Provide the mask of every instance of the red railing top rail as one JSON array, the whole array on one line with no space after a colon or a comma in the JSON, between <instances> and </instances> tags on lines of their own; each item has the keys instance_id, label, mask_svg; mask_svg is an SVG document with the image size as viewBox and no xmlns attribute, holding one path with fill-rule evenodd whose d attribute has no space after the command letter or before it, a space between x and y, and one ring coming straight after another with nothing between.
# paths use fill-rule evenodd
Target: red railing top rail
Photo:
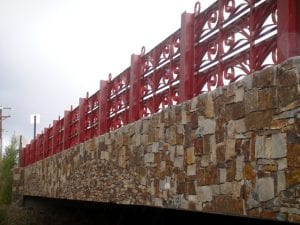
<instances>
[{"instance_id":1,"label":"red railing top rail","mask_svg":"<svg viewBox=\"0 0 300 225\"><path fill-rule=\"evenodd\" d=\"M143 47L140 55L131 55L131 66L115 77L100 81L100 89L92 95L79 99L79 106L64 112L64 118L53 121L53 125L47 128L20 152L21 166L26 166L51 155L72 147L91 138L121 127L149 115L160 111L167 107L189 99L201 93L226 84L235 80L239 77L273 64L279 63L288 58L300 54L300 40L299 36L300 28L300 0L218 0L202 12L200 2L195 3L194 13L183 13L181 19L181 28L176 31L147 53Z\"/></svg>"}]
</instances>

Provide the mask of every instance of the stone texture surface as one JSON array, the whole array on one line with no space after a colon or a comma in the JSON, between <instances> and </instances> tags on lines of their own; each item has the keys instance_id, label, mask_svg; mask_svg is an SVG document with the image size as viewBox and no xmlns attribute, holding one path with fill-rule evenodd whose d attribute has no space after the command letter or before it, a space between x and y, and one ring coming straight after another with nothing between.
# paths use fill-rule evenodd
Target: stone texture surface
<instances>
[{"instance_id":1,"label":"stone texture surface","mask_svg":"<svg viewBox=\"0 0 300 225\"><path fill-rule=\"evenodd\" d=\"M282 64L259 71L225 87L217 89L207 94L202 94L184 103L170 108L117 130L95 138L66 151L54 155L25 168L14 169L14 184L13 191L15 199L23 195L27 195L91 201L185 209L245 216L294 222L300 222L299 200L300 196L300 93L299 89L300 71L300 57L290 59Z\"/></svg>"}]
</instances>

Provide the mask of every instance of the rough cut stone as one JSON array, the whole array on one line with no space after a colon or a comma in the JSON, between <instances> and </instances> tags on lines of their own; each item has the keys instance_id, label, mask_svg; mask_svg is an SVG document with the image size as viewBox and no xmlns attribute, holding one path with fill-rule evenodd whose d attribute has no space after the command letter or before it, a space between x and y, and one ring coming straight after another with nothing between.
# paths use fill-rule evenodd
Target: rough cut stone
<instances>
[{"instance_id":1,"label":"rough cut stone","mask_svg":"<svg viewBox=\"0 0 300 225\"><path fill-rule=\"evenodd\" d=\"M201 160L200 158L201 162L200 160L201 166L202 167L207 167L209 164L209 155L205 155L201 156Z\"/></svg>"},{"instance_id":2,"label":"rough cut stone","mask_svg":"<svg viewBox=\"0 0 300 225\"><path fill-rule=\"evenodd\" d=\"M220 193L220 185L212 185L210 186L212 190L212 195L214 196L215 195L219 195Z\"/></svg>"},{"instance_id":3,"label":"rough cut stone","mask_svg":"<svg viewBox=\"0 0 300 225\"><path fill-rule=\"evenodd\" d=\"M277 193L278 193L282 191L286 190L286 179L285 172L283 171L278 171L277 174L277 191L276 189Z\"/></svg>"},{"instance_id":4,"label":"rough cut stone","mask_svg":"<svg viewBox=\"0 0 300 225\"><path fill-rule=\"evenodd\" d=\"M178 156L180 157L175 157L174 166L180 168L184 167L183 166L184 161L184 157L182 156Z\"/></svg>"},{"instance_id":5,"label":"rough cut stone","mask_svg":"<svg viewBox=\"0 0 300 225\"><path fill-rule=\"evenodd\" d=\"M235 84L234 87L235 87L234 90L235 93L234 102L239 102L243 101L244 97L244 89L243 82L239 81L235 83L233 84Z\"/></svg>"},{"instance_id":6,"label":"rough cut stone","mask_svg":"<svg viewBox=\"0 0 300 225\"><path fill-rule=\"evenodd\" d=\"M278 166L278 170L282 170L287 168L287 158L283 158L279 159L276 161Z\"/></svg>"},{"instance_id":7,"label":"rough cut stone","mask_svg":"<svg viewBox=\"0 0 300 225\"><path fill-rule=\"evenodd\" d=\"M187 176L192 176L196 175L196 164L191 164L193 165L188 165L187 168Z\"/></svg>"},{"instance_id":8,"label":"rough cut stone","mask_svg":"<svg viewBox=\"0 0 300 225\"><path fill-rule=\"evenodd\" d=\"M154 161L154 153L147 153L146 155L145 153L145 158L144 159L145 163L153 163Z\"/></svg>"},{"instance_id":9,"label":"rough cut stone","mask_svg":"<svg viewBox=\"0 0 300 225\"><path fill-rule=\"evenodd\" d=\"M272 137L272 151L271 158L281 158L286 157L287 152L286 135L285 133L279 133L277 134L273 134Z\"/></svg>"},{"instance_id":10,"label":"rough cut stone","mask_svg":"<svg viewBox=\"0 0 300 225\"><path fill-rule=\"evenodd\" d=\"M195 97L191 100L165 109L158 113L80 144L58 154L53 155L24 168L14 170L13 183L13 196L24 195L105 202L113 202L134 205L145 205L186 210L200 210L216 213L242 215L293 222L300 222L299 200L300 196L300 83L300 56L263 71L258 71L242 80Z\"/></svg>"},{"instance_id":11,"label":"rough cut stone","mask_svg":"<svg viewBox=\"0 0 300 225\"><path fill-rule=\"evenodd\" d=\"M235 198L239 198L241 196L241 192L242 184L243 183L239 182L234 181L232 184L232 191L233 189L232 193L232 197Z\"/></svg>"},{"instance_id":12,"label":"rough cut stone","mask_svg":"<svg viewBox=\"0 0 300 225\"><path fill-rule=\"evenodd\" d=\"M272 88L267 88L259 89L258 92L258 110L266 110L274 108L277 108L276 102L274 98L276 98L277 95L275 94L276 92L275 88L274 88L270 87Z\"/></svg>"},{"instance_id":13,"label":"rough cut stone","mask_svg":"<svg viewBox=\"0 0 300 225\"><path fill-rule=\"evenodd\" d=\"M288 144L287 147L288 148L287 155L287 164L292 167L300 167L300 144Z\"/></svg>"},{"instance_id":14,"label":"rough cut stone","mask_svg":"<svg viewBox=\"0 0 300 225\"><path fill-rule=\"evenodd\" d=\"M223 168L218 169L220 170L219 174L220 172L220 183L225 183L226 181L226 170L227 169Z\"/></svg>"},{"instance_id":15,"label":"rough cut stone","mask_svg":"<svg viewBox=\"0 0 300 225\"><path fill-rule=\"evenodd\" d=\"M274 182L273 178L269 177L266 177L258 179L257 183L258 199L263 202L272 199L274 196Z\"/></svg>"},{"instance_id":16,"label":"rough cut stone","mask_svg":"<svg viewBox=\"0 0 300 225\"><path fill-rule=\"evenodd\" d=\"M195 163L195 160L194 147L191 147L187 149L186 162L187 164L191 164Z\"/></svg>"},{"instance_id":17,"label":"rough cut stone","mask_svg":"<svg viewBox=\"0 0 300 225\"><path fill-rule=\"evenodd\" d=\"M206 117L211 118L215 116L214 111L214 101L213 103L212 93L208 93L206 102L205 107L205 113Z\"/></svg>"},{"instance_id":18,"label":"rough cut stone","mask_svg":"<svg viewBox=\"0 0 300 225\"><path fill-rule=\"evenodd\" d=\"M212 190L210 186L201 186L197 188L197 191L198 201L203 202L208 202L212 201Z\"/></svg>"},{"instance_id":19,"label":"rough cut stone","mask_svg":"<svg viewBox=\"0 0 300 225\"><path fill-rule=\"evenodd\" d=\"M246 92L245 93L245 113L249 113L257 110L258 106L258 93L257 89L252 89Z\"/></svg>"},{"instance_id":20,"label":"rough cut stone","mask_svg":"<svg viewBox=\"0 0 300 225\"><path fill-rule=\"evenodd\" d=\"M235 149L235 139L228 139L226 143L225 159L226 160L230 160L234 158L236 154Z\"/></svg>"},{"instance_id":21,"label":"rough cut stone","mask_svg":"<svg viewBox=\"0 0 300 225\"><path fill-rule=\"evenodd\" d=\"M176 156L183 156L184 154L184 147L181 145L177 145L176 148Z\"/></svg>"},{"instance_id":22,"label":"rough cut stone","mask_svg":"<svg viewBox=\"0 0 300 225\"><path fill-rule=\"evenodd\" d=\"M239 181L240 180L243 178L244 161L244 156L238 156L236 159L236 169L235 180Z\"/></svg>"},{"instance_id":23,"label":"rough cut stone","mask_svg":"<svg viewBox=\"0 0 300 225\"><path fill-rule=\"evenodd\" d=\"M226 195L231 195L233 192L233 183L231 182L226 182L222 184L220 184L220 193Z\"/></svg>"},{"instance_id":24,"label":"rough cut stone","mask_svg":"<svg viewBox=\"0 0 300 225\"><path fill-rule=\"evenodd\" d=\"M246 129L249 130L256 130L265 128L269 128L271 124L272 118L272 110L269 110L265 111L257 111L246 114L245 119Z\"/></svg>"},{"instance_id":25,"label":"rough cut stone","mask_svg":"<svg viewBox=\"0 0 300 225\"><path fill-rule=\"evenodd\" d=\"M110 159L109 152L105 151L101 151L101 159L105 160L109 160Z\"/></svg>"},{"instance_id":26,"label":"rough cut stone","mask_svg":"<svg viewBox=\"0 0 300 225\"><path fill-rule=\"evenodd\" d=\"M265 144L264 140L264 136L256 136L255 141L255 154L256 158L264 158L265 154L264 156L264 148Z\"/></svg>"},{"instance_id":27,"label":"rough cut stone","mask_svg":"<svg viewBox=\"0 0 300 225\"><path fill-rule=\"evenodd\" d=\"M246 76L242 81L243 83L244 88L245 86L245 90L249 90L252 89L252 84L253 76Z\"/></svg>"},{"instance_id":28,"label":"rough cut stone","mask_svg":"<svg viewBox=\"0 0 300 225\"><path fill-rule=\"evenodd\" d=\"M297 99L298 98L297 91L297 87L295 84L294 86L286 87L278 87L277 90L279 105L282 107L286 106Z\"/></svg>"},{"instance_id":29,"label":"rough cut stone","mask_svg":"<svg viewBox=\"0 0 300 225\"><path fill-rule=\"evenodd\" d=\"M287 173L287 186L290 187L291 187L300 183L300 168L290 168L290 169Z\"/></svg>"},{"instance_id":30,"label":"rough cut stone","mask_svg":"<svg viewBox=\"0 0 300 225\"><path fill-rule=\"evenodd\" d=\"M266 87L275 85L276 69L275 67L268 67L270 68L266 68L261 71L257 72L254 73L253 78L253 87L263 88Z\"/></svg>"},{"instance_id":31,"label":"rough cut stone","mask_svg":"<svg viewBox=\"0 0 300 225\"><path fill-rule=\"evenodd\" d=\"M158 142L154 142L154 144L153 142L151 146L152 152L158 152L159 151L160 143Z\"/></svg>"},{"instance_id":32,"label":"rough cut stone","mask_svg":"<svg viewBox=\"0 0 300 225\"><path fill-rule=\"evenodd\" d=\"M216 164L217 163L216 148L217 150L216 144L216 140L215 135L211 135L210 138L210 159L212 163L212 164Z\"/></svg>"},{"instance_id":33,"label":"rough cut stone","mask_svg":"<svg viewBox=\"0 0 300 225\"><path fill-rule=\"evenodd\" d=\"M214 134L216 128L216 124L215 120L211 119L206 119L202 116L198 118L198 124L199 128L198 128L196 133L197 137L200 137L209 134Z\"/></svg>"}]
</instances>

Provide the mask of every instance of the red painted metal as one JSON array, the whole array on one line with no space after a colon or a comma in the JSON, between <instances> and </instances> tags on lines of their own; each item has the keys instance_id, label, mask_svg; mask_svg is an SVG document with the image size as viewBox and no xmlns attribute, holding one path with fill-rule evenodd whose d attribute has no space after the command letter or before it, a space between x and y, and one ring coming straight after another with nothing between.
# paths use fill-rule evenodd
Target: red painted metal
<instances>
[{"instance_id":1,"label":"red painted metal","mask_svg":"<svg viewBox=\"0 0 300 225\"><path fill-rule=\"evenodd\" d=\"M71 112L69 111L65 111L64 114L64 126L63 143L63 149L68 149L70 146L70 132L71 116Z\"/></svg>"},{"instance_id":2,"label":"red painted metal","mask_svg":"<svg viewBox=\"0 0 300 225\"><path fill-rule=\"evenodd\" d=\"M70 146L68 147L72 147L79 143L79 106L72 110L71 108L70 117L71 118L70 125L70 134L69 138L70 142Z\"/></svg>"},{"instance_id":3,"label":"red painted metal","mask_svg":"<svg viewBox=\"0 0 300 225\"><path fill-rule=\"evenodd\" d=\"M94 137L98 135L98 128L99 124L98 122L99 116L98 118L99 112L99 102L98 98L99 94L99 92L98 90L95 94L90 97L87 96L86 100L85 113L85 133L84 140L87 140Z\"/></svg>"},{"instance_id":4,"label":"red painted metal","mask_svg":"<svg viewBox=\"0 0 300 225\"><path fill-rule=\"evenodd\" d=\"M100 88L98 97L99 101L99 112L98 116L99 120L98 132L99 134L103 134L109 131L109 125L108 121L109 115L109 110L110 106L109 101L109 96L111 83L109 79L109 81L101 80L100 83Z\"/></svg>"},{"instance_id":5,"label":"red painted metal","mask_svg":"<svg viewBox=\"0 0 300 225\"><path fill-rule=\"evenodd\" d=\"M108 131L117 129L127 124L128 124L129 114L129 95L130 87L129 83L130 77L130 68L128 68L125 70L120 74L109 82L109 87L108 92L109 90L108 105L109 103L108 110Z\"/></svg>"},{"instance_id":6,"label":"red painted metal","mask_svg":"<svg viewBox=\"0 0 300 225\"><path fill-rule=\"evenodd\" d=\"M194 30L194 14L186 12L182 14L181 21L181 26L180 49L180 72L179 95L179 102L182 102L193 97L194 93L194 54L195 56L194 47L194 39L195 35ZM200 5L199 3L195 5Z\"/></svg>"},{"instance_id":7,"label":"red painted metal","mask_svg":"<svg viewBox=\"0 0 300 225\"><path fill-rule=\"evenodd\" d=\"M179 99L178 97L179 93L179 78L180 56L180 30L177 30L162 42L151 50L146 54L141 54L142 66L142 74L141 78L142 86L142 90L141 96L139 101L140 105L140 117L144 117L154 113L158 112L167 107L178 103Z\"/></svg>"},{"instance_id":8,"label":"red painted metal","mask_svg":"<svg viewBox=\"0 0 300 225\"><path fill-rule=\"evenodd\" d=\"M235 0L217 1L204 11L198 14L195 18L195 32L196 36L195 59L196 84L197 88L194 94L198 94L205 91L209 91L213 88L218 87L233 81L240 76L246 75L256 70L259 70L266 66L266 63L276 64L275 57L271 57L275 54L276 48L276 16L276 10L277 8L276 1L245 1L238 4Z\"/></svg>"},{"instance_id":9,"label":"red painted metal","mask_svg":"<svg viewBox=\"0 0 300 225\"><path fill-rule=\"evenodd\" d=\"M56 120L53 124L22 150L20 154L22 166L26 166L51 155L72 147L89 139L118 128L152 114L160 111L165 108L187 100L199 94L227 84L234 81L240 77L274 64L278 63L292 56L300 55L300 0L218 0L202 12L199 1L195 4L194 13L183 13L181 17L181 27L147 53L143 47L140 55L131 55L131 66L114 78L110 75L108 80L100 80L100 90L91 96L80 99L79 106L69 111L65 111L64 118Z\"/></svg>"},{"instance_id":10,"label":"red painted metal","mask_svg":"<svg viewBox=\"0 0 300 225\"><path fill-rule=\"evenodd\" d=\"M129 111L129 122L133 122L141 118L141 92L142 88L141 83L141 73L142 75L141 66L141 57L142 56L133 54L131 57L130 81L130 90Z\"/></svg>"},{"instance_id":11,"label":"red painted metal","mask_svg":"<svg viewBox=\"0 0 300 225\"><path fill-rule=\"evenodd\" d=\"M53 121L53 154L60 152L63 150L63 145L64 131L64 118L58 118L58 120Z\"/></svg>"},{"instance_id":12,"label":"red painted metal","mask_svg":"<svg viewBox=\"0 0 300 225\"><path fill-rule=\"evenodd\" d=\"M277 0L278 8L278 31L279 29L277 41L278 53L278 61L281 62L288 58L293 56L300 55L300 0Z\"/></svg>"},{"instance_id":13,"label":"red painted metal","mask_svg":"<svg viewBox=\"0 0 300 225\"><path fill-rule=\"evenodd\" d=\"M40 160L44 158L44 141L43 143L44 138L44 134L42 133L43 134L39 134L36 139L37 139L36 142L36 161Z\"/></svg>"},{"instance_id":14,"label":"red painted metal","mask_svg":"<svg viewBox=\"0 0 300 225\"><path fill-rule=\"evenodd\" d=\"M78 143L84 142L85 140L87 129L87 122L86 118L87 108L87 100L88 96L87 94L87 98L80 98L79 101L79 112L78 125L79 123L78 132Z\"/></svg>"}]
</instances>

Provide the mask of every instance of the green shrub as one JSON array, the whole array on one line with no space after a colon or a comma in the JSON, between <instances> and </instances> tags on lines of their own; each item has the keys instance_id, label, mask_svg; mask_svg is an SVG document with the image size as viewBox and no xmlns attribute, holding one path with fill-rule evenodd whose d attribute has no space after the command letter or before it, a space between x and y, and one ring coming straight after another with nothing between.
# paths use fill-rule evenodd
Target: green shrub
<instances>
[{"instance_id":1,"label":"green shrub","mask_svg":"<svg viewBox=\"0 0 300 225\"><path fill-rule=\"evenodd\" d=\"M12 170L15 165L16 165L18 153L18 143L17 139L15 135L12 136L10 145L5 148L5 153L0 163L0 204L7 204L11 202L12 190Z\"/></svg>"}]
</instances>

